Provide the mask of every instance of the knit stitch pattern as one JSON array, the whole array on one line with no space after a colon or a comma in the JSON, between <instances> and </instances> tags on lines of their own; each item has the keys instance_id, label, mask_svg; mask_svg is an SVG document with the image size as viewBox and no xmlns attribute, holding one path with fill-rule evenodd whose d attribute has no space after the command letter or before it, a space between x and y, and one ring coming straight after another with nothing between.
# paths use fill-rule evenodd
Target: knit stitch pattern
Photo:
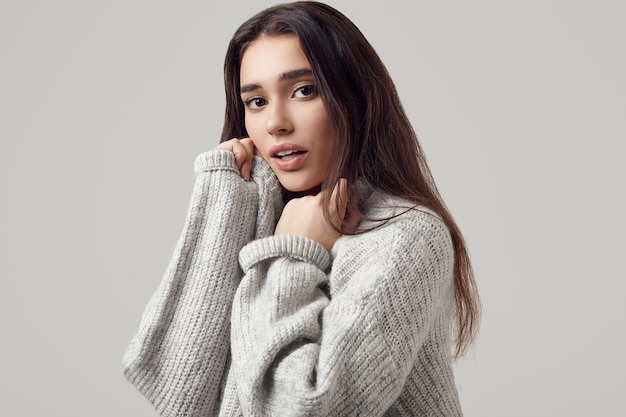
<instances>
[{"instance_id":1,"label":"knit stitch pattern","mask_svg":"<svg viewBox=\"0 0 626 417\"><path fill-rule=\"evenodd\" d=\"M268 165L255 155L250 182L242 179L230 151L216 150L198 156L195 166L196 180L185 225L165 275L142 316L139 329L124 355L124 375L152 402L161 416L462 416L451 365L450 331L454 310L453 266L454 251L449 232L437 215L425 209L413 208L405 201L373 191L371 218L395 217L382 226L365 233L340 237L329 253L320 243L300 236L272 235L283 207L280 185Z\"/></svg>"}]
</instances>

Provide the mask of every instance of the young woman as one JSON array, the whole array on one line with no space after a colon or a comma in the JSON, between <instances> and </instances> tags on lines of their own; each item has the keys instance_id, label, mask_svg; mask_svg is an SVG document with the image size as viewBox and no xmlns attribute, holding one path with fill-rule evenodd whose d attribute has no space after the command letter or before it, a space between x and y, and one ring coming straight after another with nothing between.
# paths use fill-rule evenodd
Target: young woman
<instances>
[{"instance_id":1,"label":"young woman","mask_svg":"<svg viewBox=\"0 0 626 417\"><path fill-rule=\"evenodd\" d=\"M141 325L124 358L124 373L164 416L461 416L451 361L467 348L477 329L479 304L467 251L460 232L436 190L414 132L402 108L392 82L381 61L359 30L343 15L326 5L310 1L279 5L261 12L238 28L228 48L225 64L226 112L221 145L195 159L197 178L185 226L166 274L143 315Z\"/></svg>"}]
</instances>

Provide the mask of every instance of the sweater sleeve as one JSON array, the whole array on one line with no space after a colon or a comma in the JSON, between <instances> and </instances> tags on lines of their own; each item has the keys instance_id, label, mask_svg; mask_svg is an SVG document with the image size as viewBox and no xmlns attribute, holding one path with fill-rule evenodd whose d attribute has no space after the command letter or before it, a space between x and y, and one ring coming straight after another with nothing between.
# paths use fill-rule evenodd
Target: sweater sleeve
<instances>
[{"instance_id":1,"label":"sweater sleeve","mask_svg":"<svg viewBox=\"0 0 626 417\"><path fill-rule=\"evenodd\" d=\"M246 182L241 177L231 152L219 150L205 153L197 157L195 163L196 179L184 227L169 265L160 284L143 313L139 329L125 353L123 361L124 374L154 405L161 416L208 416L217 405L229 355L230 321L232 299L243 274L238 264L237 257L242 247L253 239L271 234L276 216L274 195L280 196L279 185L268 166L255 156L250 182ZM264 209L259 210L260 199Z\"/></svg>"},{"instance_id":2,"label":"sweater sleeve","mask_svg":"<svg viewBox=\"0 0 626 417\"><path fill-rule=\"evenodd\" d=\"M245 245L239 257L245 275L235 297L232 314L232 332L233 366L237 375L239 400L245 415L328 416L381 416L399 396L419 350L449 300L453 265L453 249L446 227L432 216L404 214L409 220L366 233L366 237L346 237L366 243L360 247L354 245L341 254L345 259L335 259L332 267L349 282L344 290L331 298L328 291L330 256L321 244L299 236L273 236ZM369 260L362 257L367 250Z\"/></svg>"}]
</instances>

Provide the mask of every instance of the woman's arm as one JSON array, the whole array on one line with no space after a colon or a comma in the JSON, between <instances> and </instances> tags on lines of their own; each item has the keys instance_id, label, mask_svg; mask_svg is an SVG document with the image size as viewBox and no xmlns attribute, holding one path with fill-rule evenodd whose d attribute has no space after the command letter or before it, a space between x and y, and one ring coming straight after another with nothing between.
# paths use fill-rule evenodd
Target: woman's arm
<instances>
[{"instance_id":1,"label":"woman's arm","mask_svg":"<svg viewBox=\"0 0 626 417\"><path fill-rule=\"evenodd\" d=\"M439 220L429 214L409 212L383 228L337 241L339 248L332 267L337 275L332 281L349 281L347 287L331 298L328 293L330 256L324 245L308 238L290 235L274 236L245 245L240 256L240 262L246 274L235 297L232 315L232 332L233 366L237 375L238 393L244 413L248 415L328 416L337 415L382 415L399 396L420 349L436 322L445 322L440 317L448 317L445 306L450 306L453 260L452 244L447 230Z\"/></svg>"},{"instance_id":2,"label":"woman's arm","mask_svg":"<svg viewBox=\"0 0 626 417\"><path fill-rule=\"evenodd\" d=\"M216 150L200 155L195 162L196 179L185 224L172 258L159 287L152 297L143 315L138 333L134 337L124 356L124 374L155 406L162 415L176 416L208 415L216 406L229 354L230 318L232 300L242 275L237 260L240 249L255 238L270 235L276 221L276 199L280 197L280 187L268 166L259 158L254 158L251 181L243 180L232 151Z\"/></svg>"}]
</instances>

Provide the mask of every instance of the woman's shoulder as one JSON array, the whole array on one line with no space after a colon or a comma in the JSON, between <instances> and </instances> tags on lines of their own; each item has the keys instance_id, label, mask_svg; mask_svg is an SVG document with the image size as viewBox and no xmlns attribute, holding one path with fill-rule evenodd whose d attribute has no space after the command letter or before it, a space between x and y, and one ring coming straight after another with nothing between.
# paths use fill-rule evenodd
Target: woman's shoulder
<instances>
[{"instance_id":1,"label":"woman's shoulder","mask_svg":"<svg viewBox=\"0 0 626 417\"><path fill-rule=\"evenodd\" d=\"M344 236L337 241L331 252L333 275L331 280L336 292L357 291L364 293L370 293L381 286L398 285L399 281L405 282L408 288L418 283L413 278L419 275L425 280L424 269L432 272L434 285L444 285L448 280L454 257L454 248L449 230L440 216L429 208L392 196L384 196L384 198L376 198L376 204L371 204L364 214L369 218L360 224L361 230L356 235ZM356 275L359 279L353 280Z\"/></svg>"},{"instance_id":2,"label":"woman's shoulder","mask_svg":"<svg viewBox=\"0 0 626 417\"><path fill-rule=\"evenodd\" d=\"M433 210L427 207L396 196L375 192L370 196L364 213L365 218L361 225L364 236L379 239L385 237L399 244L403 237L410 240L409 244L416 239L433 238L450 239L450 235L447 227L441 216Z\"/></svg>"},{"instance_id":3,"label":"woman's shoulder","mask_svg":"<svg viewBox=\"0 0 626 417\"><path fill-rule=\"evenodd\" d=\"M405 258L408 253L422 256L433 251L444 257L453 256L454 250L450 232L441 216L434 210L399 197L377 192L373 192L368 198L363 212L364 218L359 224L357 234L350 236L345 236L337 242L336 254L365 251L376 257L389 259L398 256ZM369 253L371 248L377 248L374 252Z\"/></svg>"}]
</instances>

